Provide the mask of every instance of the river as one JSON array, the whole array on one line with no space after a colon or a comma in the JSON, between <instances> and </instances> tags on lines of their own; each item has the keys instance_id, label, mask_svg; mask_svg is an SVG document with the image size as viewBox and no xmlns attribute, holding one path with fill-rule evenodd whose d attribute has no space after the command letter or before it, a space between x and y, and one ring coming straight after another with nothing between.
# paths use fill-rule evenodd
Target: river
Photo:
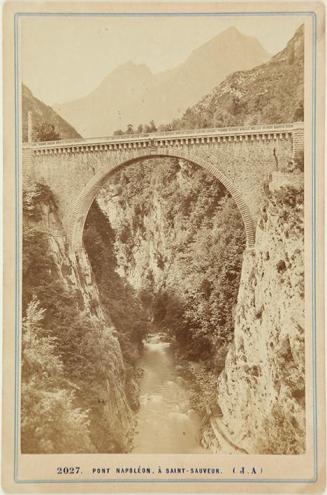
<instances>
[{"instance_id":1,"label":"river","mask_svg":"<svg viewBox=\"0 0 327 495\"><path fill-rule=\"evenodd\" d=\"M132 452L137 453L199 453L207 451L200 444L200 419L196 412L191 408L188 389L184 380L177 372L172 351L169 343L163 334L150 334L144 344L144 352L139 366L143 369L144 373L140 383L140 408L137 414L137 421Z\"/></svg>"}]
</instances>

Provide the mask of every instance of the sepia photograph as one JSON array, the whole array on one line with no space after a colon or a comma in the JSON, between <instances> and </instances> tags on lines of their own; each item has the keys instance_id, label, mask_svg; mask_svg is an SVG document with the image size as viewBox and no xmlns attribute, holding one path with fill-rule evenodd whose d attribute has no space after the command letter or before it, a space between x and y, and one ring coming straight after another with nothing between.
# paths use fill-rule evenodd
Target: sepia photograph
<instances>
[{"instance_id":1,"label":"sepia photograph","mask_svg":"<svg viewBox=\"0 0 327 495\"><path fill-rule=\"evenodd\" d=\"M310 90L313 94L311 51L316 26L306 10L272 15L269 9L256 14L229 12L219 15L173 14L149 15L143 12L83 13L83 4L76 2L78 12L54 13L43 7L40 12L16 14L14 40L17 51L15 62L15 143L19 150L16 168L17 264L15 450L33 466L53 456L89 454L90 470L81 477L111 476L113 459L119 459L114 476L136 473L144 475L212 473L202 470L205 464L227 478L242 474L269 478L263 462L268 456L273 470L285 459L294 465L311 456L306 468L311 469L317 434L315 406L315 346L311 299L313 289L310 239L315 236L310 218L315 200L311 199L314 138ZM65 460L46 476L82 475L79 463ZM175 463L165 454L182 454ZM222 459L235 464L220 468Z\"/></svg>"},{"instance_id":2,"label":"sepia photograph","mask_svg":"<svg viewBox=\"0 0 327 495\"><path fill-rule=\"evenodd\" d=\"M162 20L100 19L24 19L21 24L22 51L23 226L23 302L21 444L23 453L129 452L196 453L207 449L219 453L301 454L305 451L304 320L303 130L304 30L303 19L273 19L265 18L260 32L255 22L247 19ZM146 41L156 31L155 42L151 50ZM167 39L175 49L165 53ZM76 50L82 55L71 63Z\"/></svg>"}]
</instances>

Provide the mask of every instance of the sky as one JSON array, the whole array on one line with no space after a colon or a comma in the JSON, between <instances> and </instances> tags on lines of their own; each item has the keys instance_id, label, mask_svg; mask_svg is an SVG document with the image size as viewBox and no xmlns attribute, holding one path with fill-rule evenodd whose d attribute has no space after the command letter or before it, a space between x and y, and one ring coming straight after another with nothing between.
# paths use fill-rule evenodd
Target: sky
<instances>
[{"instance_id":1,"label":"sky","mask_svg":"<svg viewBox=\"0 0 327 495\"><path fill-rule=\"evenodd\" d=\"M243 33L257 38L265 49L272 55L283 49L298 27L305 20L299 16L235 17L202 16L190 17L84 17L38 17L34 16L21 19L20 34L20 52L22 80L31 90L36 97L49 104L66 102L84 96L95 89L106 76L118 66L130 61L139 64L145 64L155 73L171 68L183 62L193 50L211 39L229 27L234 26Z\"/></svg>"}]
</instances>

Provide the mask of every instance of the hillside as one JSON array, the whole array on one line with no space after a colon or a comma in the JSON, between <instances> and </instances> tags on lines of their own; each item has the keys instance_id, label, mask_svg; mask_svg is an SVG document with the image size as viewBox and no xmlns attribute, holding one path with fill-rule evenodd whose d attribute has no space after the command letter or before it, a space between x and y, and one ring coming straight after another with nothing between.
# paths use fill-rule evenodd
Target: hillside
<instances>
[{"instance_id":1,"label":"hillside","mask_svg":"<svg viewBox=\"0 0 327 495\"><path fill-rule=\"evenodd\" d=\"M174 120L169 127L175 129L206 127L222 127L227 126L277 123L303 120L304 68L304 28L302 24L298 29L293 37L288 43L284 50L275 55L267 62L250 70L235 72L229 76L209 94L202 99L198 104L186 110L182 118Z\"/></svg>"},{"instance_id":2,"label":"hillside","mask_svg":"<svg viewBox=\"0 0 327 495\"><path fill-rule=\"evenodd\" d=\"M60 136L61 139L77 138L81 136L73 127L55 112L52 108L41 101L34 96L27 86L23 84L22 87L22 123L23 141L27 141L27 126L28 112L32 111L33 128L44 122L53 125L56 131Z\"/></svg>"},{"instance_id":3,"label":"hillside","mask_svg":"<svg viewBox=\"0 0 327 495\"><path fill-rule=\"evenodd\" d=\"M128 123L136 126L140 123L144 124L153 120L162 124L167 123L174 118L182 116L187 107L196 103L204 95L210 91L228 75L239 70L249 69L266 61L269 55L255 38L244 35L235 28L229 28L192 52L184 62L173 69L154 75L146 65L139 65L129 62L117 68L107 76L95 90L85 97L71 102L55 105L54 109L64 118L68 120L81 134L88 137L112 134L117 128L126 129Z\"/></svg>"}]
</instances>

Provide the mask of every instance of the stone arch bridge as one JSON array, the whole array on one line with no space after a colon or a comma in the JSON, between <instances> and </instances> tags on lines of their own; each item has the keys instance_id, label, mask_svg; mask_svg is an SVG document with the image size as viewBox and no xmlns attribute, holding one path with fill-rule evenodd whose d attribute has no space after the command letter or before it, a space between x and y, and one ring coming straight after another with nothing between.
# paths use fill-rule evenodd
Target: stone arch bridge
<instances>
[{"instance_id":1,"label":"stone arch bridge","mask_svg":"<svg viewBox=\"0 0 327 495\"><path fill-rule=\"evenodd\" d=\"M119 168L148 158L173 157L186 160L202 167L211 173L223 184L233 197L241 213L245 227L248 247L253 247L255 240L255 226L263 199L263 184L274 170L281 170L303 153L303 123L291 123L274 125L161 132L150 134L134 134L110 137L31 143L24 144L22 152L24 177L28 176L37 181L45 182L52 190L58 202L59 211L70 247L73 251L78 252L82 247L82 239L85 220L90 207L99 190L111 174Z\"/></svg>"}]
</instances>

